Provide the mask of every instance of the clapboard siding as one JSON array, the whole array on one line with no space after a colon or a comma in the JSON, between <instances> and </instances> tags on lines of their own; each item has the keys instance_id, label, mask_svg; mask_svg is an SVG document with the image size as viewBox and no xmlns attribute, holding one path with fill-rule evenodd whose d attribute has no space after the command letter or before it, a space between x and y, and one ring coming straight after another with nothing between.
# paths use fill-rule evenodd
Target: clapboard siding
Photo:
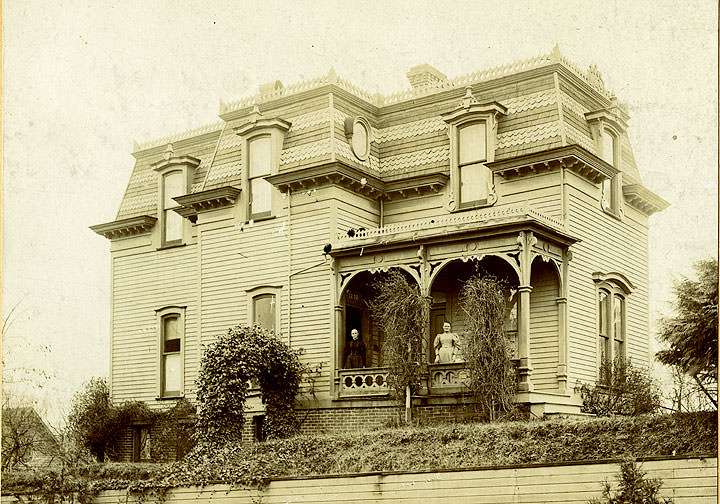
<instances>
[{"instance_id":1,"label":"clapboard siding","mask_svg":"<svg viewBox=\"0 0 720 504\"><path fill-rule=\"evenodd\" d=\"M291 281L291 343L293 347L303 349L302 361L314 366L322 364L319 377L315 377L315 393L326 394L329 389L330 352L332 339L331 328L331 284L333 277L330 267L330 261L323 256L323 246L334 240L334 232L331 228L331 203L327 199L317 202L310 200L297 200L298 206L293 205L291 228L293 275Z\"/></svg>"},{"instance_id":2,"label":"clapboard siding","mask_svg":"<svg viewBox=\"0 0 720 504\"><path fill-rule=\"evenodd\" d=\"M114 401L140 400L152 405L157 404L158 384L159 342L156 310L169 306L186 306L184 334L184 375L186 394L193 398L189 385L193 382L197 368L199 347L197 293L197 246L186 246L155 252L113 258L113 288L112 293L113 313L112 328L113 332L111 394Z\"/></svg>"},{"instance_id":3,"label":"clapboard siding","mask_svg":"<svg viewBox=\"0 0 720 504\"><path fill-rule=\"evenodd\" d=\"M573 259L571 263L568 295L570 383L577 381L590 382L595 380L597 364L597 323L596 288L591 276L595 272L617 272L626 276L636 288L626 301L626 354L637 362L647 364L649 347L648 264L647 219L629 209L622 221L604 212L600 206L600 188L571 174L569 178L569 231L583 240L573 246Z\"/></svg>"},{"instance_id":4,"label":"clapboard siding","mask_svg":"<svg viewBox=\"0 0 720 504\"><path fill-rule=\"evenodd\" d=\"M558 309L556 300L558 296L558 279L553 267L537 258L532 264L531 277L531 284L533 288L530 297L530 354L533 368L532 381L536 390L543 391L557 388L558 342Z\"/></svg>"},{"instance_id":5,"label":"clapboard siding","mask_svg":"<svg viewBox=\"0 0 720 504\"><path fill-rule=\"evenodd\" d=\"M601 461L563 465L536 465L435 472L402 473L396 472L281 479L270 480L264 489L239 488L228 485L210 485L203 487L182 487L172 489L163 496L163 501L172 504L207 502L219 504L264 502L268 504L294 502L363 503L367 502L480 503L499 503L532 504L547 503L584 504L593 498L600 498L605 480L615 485L619 467L618 462ZM717 502L717 457L700 457L642 461L641 466L649 478L662 479L661 495L672 498L675 504L701 504ZM114 504L119 501L136 502L154 502L150 496L126 495L124 491L104 491L94 499L96 504ZM3 504L17 502L15 497L3 496Z\"/></svg>"}]
</instances>

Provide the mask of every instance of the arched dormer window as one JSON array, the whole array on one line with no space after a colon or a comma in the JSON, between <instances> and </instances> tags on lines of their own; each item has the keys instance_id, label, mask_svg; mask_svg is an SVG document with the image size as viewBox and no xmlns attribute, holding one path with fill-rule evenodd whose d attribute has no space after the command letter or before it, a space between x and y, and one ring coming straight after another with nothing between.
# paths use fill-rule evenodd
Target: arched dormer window
<instances>
[{"instance_id":1,"label":"arched dormer window","mask_svg":"<svg viewBox=\"0 0 720 504\"><path fill-rule=\"evenodd\" d=\"M497 198L494 187L492 171L487 167L487 163L494 161L497 126L497 117L506 113L506 108L497 102L478 103L468 87L466 95L458 108L441 116L448 125L450 142L450 189L452 196L451 211L493 205Z\"/></svg>"},{"instance_id":2,"label":"arched dormer window","mask_svg":"<svg viewBox=\"0 0 720 504\"><path fill-rule=\"evenodd\" d=\"M264 118L257 108L251 115L249 122L242 126L233 129L242 139L242 153L245 177L243 192L248 195L246 203L246 221L252 221L272 217L276 214L279 206L280 193L266 180L267 176L274 175L278 173L282 148L285 135L292 123L279 118L269 119Z\"/></svg>"}]
</instances>

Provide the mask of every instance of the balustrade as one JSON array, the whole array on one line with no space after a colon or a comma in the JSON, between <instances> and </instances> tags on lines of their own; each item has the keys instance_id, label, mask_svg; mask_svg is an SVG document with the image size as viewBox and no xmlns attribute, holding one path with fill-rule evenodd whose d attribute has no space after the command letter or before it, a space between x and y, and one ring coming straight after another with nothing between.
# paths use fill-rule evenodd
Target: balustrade
<instances>
[{"instance_id":1,"label":"balustrade","mask_svg":"<svg viewBox=\"0 0 720 504\"><path fill-rule=\"evenodd\" d=\"M390 390L387 383L387 379L388 373L387 368L362 368L360 369L347 369L339 370L340 392L340 396L356 396L369 395L388 394Z\"/></svg>"}]
</instances>

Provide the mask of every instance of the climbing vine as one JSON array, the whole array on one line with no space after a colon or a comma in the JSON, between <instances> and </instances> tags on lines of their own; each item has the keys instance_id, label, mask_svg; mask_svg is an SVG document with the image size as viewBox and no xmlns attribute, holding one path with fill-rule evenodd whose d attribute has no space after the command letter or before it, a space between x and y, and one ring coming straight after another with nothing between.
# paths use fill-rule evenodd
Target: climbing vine
<instances>
[{"instance_id":1,"label":"climbing vine","mask_svg":"<svg viewBox=\"0 0 720 504\"><path fill-rule=\"evenodd\" d=\"M304 368L299 359L300 352L289 348L272 333L259 326L237 326L232 328L204 350L201 362L201 369L196 383L199 406L196 427L197 440L218 444L241 441L244 420L244 407L251 380L255 380L260 389L265 409L265 435L269 438L281 438L296 432L298 423L295 406Z\"/></svg>"},{"instance_id":2,"label":"climbing vine","mask_svg":"<svg viewBox=\"0 0 720 504\"><path fill-rule=\"evenodd\" d=\"M464 353L468 378L467 385L474 397L481 419L494 420L499 413L509 413L514 407L514 396L516 389L515 369L512 362L513 342L504 330L506 302L504 294L505 284L492 276L484 276L478 273L466 281L460 293L460 303L466 319L466 333Z\"/></svg>"},{"instance_id":3,"label":"climbing vine","mask_svg":"<svg viewBox=\"0 0 720 504\"><path fill-rule=\"evenodd\" d=\"M429 315L428 302L421 294L417 285L411 285L399 270L391 270L388 274L375 281L373 286L377 294L368 304L372 311L372 316L379 326L384 335L383 352L384 365L388 367L388 383L395 391L397 399L404 403L408 391L413 395L419 388L424 367L423 348L423 339Z\"/></svg>"}]
</instances>

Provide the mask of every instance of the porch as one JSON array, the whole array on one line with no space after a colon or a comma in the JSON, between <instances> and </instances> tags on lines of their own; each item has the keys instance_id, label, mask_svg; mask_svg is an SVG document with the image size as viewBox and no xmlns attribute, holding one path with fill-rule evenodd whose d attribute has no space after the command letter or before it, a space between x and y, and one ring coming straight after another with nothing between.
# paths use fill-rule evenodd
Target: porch
<instances>
[{"instance_id":1,"label":"porch","mask_svg":"<svg viewBox=\"0 0 720 504\"><path fill-rule=\"evenodd\" d=\"M567 363L565 279L570 258L569 245L577 241L563 233L558 222L535 211L525 213L493 209L493 217L484 219L480 210L455 216L446 223L440 218L398 226L366 230L339 237L332 250L335 280L334 331L335 339L331 388L332 396L338 399L378 399L389 396L388 370L383 359L383 335L373 318L369 302L376 296L375 284L379 276L394 269L400 271L429 302L430 315L423 341L422 366L424 371L419 395L429 397L461 396L470 392L465 385L466 372L462 351L466 321L459 299L464 282L477 273L491 275L502 282L505 301L505 332L512 343L513 363L517 371L520 394L541 391L565 395L567 391ZM438 336L449 333L456 335L453 352L438 352ZM357 331L362 345L350 343L353 330ZM347 356L362 347L361 360ZM442 328L449 323L450 331Z\"/></svg>"}]
</instances>

